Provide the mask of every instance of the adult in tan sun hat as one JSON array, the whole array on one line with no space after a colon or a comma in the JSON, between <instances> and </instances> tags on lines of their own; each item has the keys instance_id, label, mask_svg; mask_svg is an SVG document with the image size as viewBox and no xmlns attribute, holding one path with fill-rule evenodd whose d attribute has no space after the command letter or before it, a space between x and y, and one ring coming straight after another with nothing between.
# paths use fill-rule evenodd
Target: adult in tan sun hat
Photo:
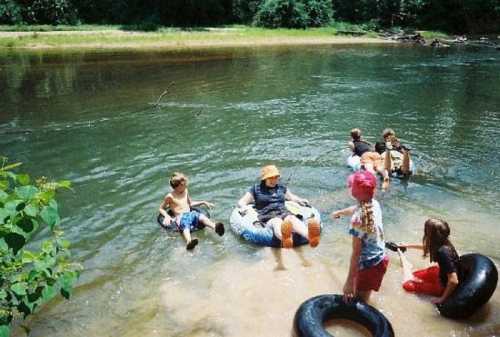
<instances>
[{"instance_id":1,"label":"adult in tan sun hat","mask_svg":"<svg viewBox=\"0 0 500 337\"><path fill-rule=\"evenodd\" d=\"M279 182L280 178L280 173L278 169L275 165L267 165L261 168L260 182L251 187L238 202L238 206L244 210L251 204L255 204L255 208L258 214L258 218L264 225L273 229L274 234L282 243L283 248L293 248L293 232L308 239L310 246L315 247L319 244L320 232L321 231L319 222L314 218L309 221L307 226L289 211L285 208L285 201L288 200L296 202L300 204L309 204L307 200L299 197L294 194L285 186Z\"/></svg>"}]
</instances>

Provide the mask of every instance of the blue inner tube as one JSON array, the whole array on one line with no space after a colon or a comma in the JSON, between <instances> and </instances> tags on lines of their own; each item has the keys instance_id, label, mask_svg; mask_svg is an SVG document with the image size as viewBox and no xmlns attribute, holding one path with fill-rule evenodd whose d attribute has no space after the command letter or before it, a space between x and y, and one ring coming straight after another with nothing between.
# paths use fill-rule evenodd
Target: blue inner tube
<instances>
[{"instance_id":1,"label":"blue inner tube","mask_svg":"<svg viewBox=\"0 0 500 337\"><path fill-rule=\"evenodd\" d=\"M498 272L494 263L486 256L479 254L467 254L461 256L459 262L463 278L451 296L442 304L437 305L439 312L444 316L448 318L461 319L469 317L488 301L493 294L497 286L498 278Z\"/></svg>"},{"instance_id":2,"label":"blue inner tube","mask_svg":"<svg viewBox=\"0 0 500 337\"><path fill-rule=\"evenodd\" d=\"M314 297L304 302L297 311L294 318L294 329L297 337L332 337L332 335L325 330L323 324L330 319L346 319L360 324L370 331L374 337L395 337L391 323L387 320L383 314L373 307L363 302L356 300L348 303L344 302L342 295L328 294Z\"/></svg>"},{"instance_id":3,"label":"blue inner tube","mask_svg":"<svg viewBox=\"0 0 500 337\"><path fill-rule=\"evenodd\" d=\"M167 230L174 231L179 231L178 227L174 224L170 224L164 225L163 223L164 217L160 212L157 217L157 221L159 225L163 228ZM195 207L190 209L193 210L197 211L202 214L203 214L209 218L210 218L210 215L208 211L204 208L202 208ZM190 231L193 232L200 230L204 228L203 224L199 223L199 225L195 228ZM170 209L166 209L167 213L172 217L175 217Z\"/></svg>"},{"instance_id":4,"label":"blue inner tube","mask_svg":"<svg viewBox=\"0 0 500 337\"><path fill-rule=\"evenodd\" d=\"M261 223L259 222L256 210L253 208L243 214L239 208L235 208L231 214L230 219L231 230L245 240L249 242L260 246L281 247L281 241L275 236L272 228L266 227ZM307 220L313 217L315 217L321 225L320 213L314 207L308 206L302 206L294 202L287 201L285 204L288 210L294 214L307 225ZM300 235L293 233L293 240L294 246L298 246L308 244L308 240Z\"/></svg>"}]
</instances>

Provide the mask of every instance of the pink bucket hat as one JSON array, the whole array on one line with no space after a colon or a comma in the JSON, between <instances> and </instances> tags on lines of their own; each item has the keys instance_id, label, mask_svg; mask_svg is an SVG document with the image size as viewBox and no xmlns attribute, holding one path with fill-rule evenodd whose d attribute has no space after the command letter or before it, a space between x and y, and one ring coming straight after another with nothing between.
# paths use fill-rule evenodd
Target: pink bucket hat
<instances>
[{"instance_id":1,"label":"pink bucket hat","mask_svg":"<svg viewBox=\"0 0 500 337\"><path fill-rule=\"evenodd\" d=\"M348 186L351 190L351 195L359 201L368 201L372 199L374 195L376 189L377 181L375 176L371 173L367 171L359 171L350 175L348 179Z\"/></svg>"}]
</instances>

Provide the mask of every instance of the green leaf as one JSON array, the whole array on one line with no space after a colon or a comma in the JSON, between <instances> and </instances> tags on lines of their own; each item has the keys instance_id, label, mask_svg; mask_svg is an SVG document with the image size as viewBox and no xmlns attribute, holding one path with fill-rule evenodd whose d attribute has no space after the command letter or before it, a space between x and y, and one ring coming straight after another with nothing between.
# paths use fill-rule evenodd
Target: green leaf
<instances>
[{"instance_id":1,"label":"green leaf","mask_svg":"<svg viewBox=\"0 0 500 337\"><path fill-rule=\"evenodd\" d=\"M33 310L34 305L31 303L23 301L21 301L17 306L17 310L22 313L24 314L24 318L25 318L34 311Z\"/></svg>"},{"instance_id":2,"label":"green leaf","mask_svg":"<svg viewBox=\"0 0 500 337\"><path fill-rule=\"evenodd\" d=\"M71 244L70 241L63 239L59 241L59 244L62 248L67 249L69 248Z\"/></svg>"},{"instance_id":3,"label":"green leaf","mask_svg":"<svg viewBox=\"0 0 500 337\"><path fill-rule=\"evenodd\" d=\"M21 200L15 199L17 200L12 200L5 203L4 207L6 210L15 211L19 204L23 203L23 200Z\"/></svg>"},{"instance_id":4,"label":"green leaf","mask_svg":"<svg viewBox=\"0 0 500 337\"><path fill-rule=\"evenodd\" d=\"M8 325L0 325L0 337L9 337L10 333L10 329Z\"/></svg>"},{"instance_id":5,"label":"green leaf","mask_svg":"<svg viewBox=\"0 0 500 337\"><path fill-rule=\"evenodd\" d=\"M54 245L52 241L47 240L42 243L42 251L49 254L54 250Z\"/></svg>"},{"instance_id":6,"label":"green leaf","mask_svg":"<svg viewBox=\"0 0 500 337\"><path fill-rule=\"evenodd\" d=\"M13 213L4 208L0 208L0 224L5 224L6 222L6 218Z\"/></svg>"},{"instance_id":7,"label":"green leaf","mask_svg":"<svg viewBox=\"0 0 500 337\"><path fill-rule=\"evenodd\" d=\"M32 199L39 191L35 186L29 185L27 186L23 186L15 189L15 193L21 198L26 201L28 201Z\"/></svg>"},{"instance_id":8,"label":"green leaf","mask_svg":"<svg viewBox=\"0 0 500 337\"><path fill-rule=\"evenodd\" d=\"M19 174L17 177L17 181L22 185L28 185L30 183L30 179L29 175L25 174Z\"/></svg>"},{"instance_id":9,"label":"green leaf","mask_svg":"<svg viewBox=\"0 0 500 337\"><path fill-rule=\"evenodd\" d=\"M45 222L52 230L56 224L57 225L60 221L59 215L56 209L50 206L45 206L42 210L40 214L41 218Z\"/></svg>"},{"instance_id":10,"label":"green leaf","mask_svg":"<svg viewBox=\"0 0 500 337\"><path fill-rule=\"evenodd\" d=\"M63 297L69 300L70 298L70 291L64 290L66 289L61 288L60 292Z\"/></svg>"},{"instance_id":11,"label":"green leaf","mask_svg":"<svg viewBox=\"0 0 500 337\"><path fill-rule=\"evenodd\" d=\"M37 255L32 253L32 252L27 250L23 250L22 255L22 264L31 263L37 259L38 257Z\"/></svg>"},{"instance_id":12,"label":"green leaf","mask_svg":"<svg viewBox=\"0 0 500 337\"><path fill-rule=\"evenodd\" d=\"M16 223L16 227L17 226L23 230L24 232L29 234L30 233L34 230L35 227L33 222L32 219L31 219L27 217L23 217Z\"/></svg>"},{"instance_id":13,"label":"green leaf","mask_svg":"<svg viewBox=\"0 0 500 337\"><path fill-rule=\"evenodd\" d=\"M45 191L41 193L39 193L39 197L42 202L46 204L50 202L49 201L53 199L55 195L55 192L51 190L47 191Z\"/></svg>"},{"instance_id":14,"label":"green leaf","mask_svg":"<svg viewBox=\"0 0 500 337\"><path fill-rule=\"evenodd\" d=\"M28 204L24 209L25 214L31 217L36 217L38 214L38 207L32 204Z\"/></svg>"},{"instance_id":15,"label":"green leaf","mask_svg":"<svg viewBox=\"0 0 500 337\"><path fill-rule=\"evenodd\" d=\"M2 202L2 203L6 201L9 196L6 192L3 191L3 188L2 190L0 186L0 202Z\"/></svg>"},{"instance_id":16,"label":"green leaf","mask_svg":"<svg viewBox=\"0 0 500 337\"><path fill-rule=\"evenodd\" d=\"M9 248L9 247L5 241L4 238L0 238L0 252L4 252L8 250Z\"/></svg>"},{"instance_id":17,"label":"green leaf","mask_svg":"<svg viewBox=\"0 0 500 337\"><path fill-rule=\"evenodd\" d=\"M4 300L7 296L7 293L4 289L0 289L0 300Z\"/></svg>"},{"instance_id":18,"label":"green leaf","mask_svg":"<svg viewBox=\"0 0 500 337\"><path fill-rule=\"evenodd\" d=\"M8 247L13 249L14 255L16 255L19 250L24 246L26 242L25 237L17 233L8 233L8 234L3 237L5 238L3 238L8 246Z\"/></svg>"},{"instance_id":19,"label":"green leaf","mask_svg":"<svg viewBox=\"0 0 500 337\"><path fill-rule=\"evenodd\" d=\"M51 199L53 200L50 200L48 204L50 208L51 207L54 208L57 212L58 210L58 204L56 200L55 199Z\"/></svg>"},{"instance_id":20,"label":"green leaf","mask_svg":"<svg viewBox=\"0 0 500 337\"><path fill-rule=\"evenodd\" d=\"M42 294L42 300L43 302L47 302L57 295L57 292L55 287L51 286L47 286L43 289Z\"/></svg>"},{"instance_id":21,"label":"green leaf","mask_svg":"<svg viewBox=\"0 0 500 337\"><path fill-rule=\"evenodd\" d=\"M2 179L1 181L0 179L0 190L4 191L8 189L9 188L9 184L8 180L6 180Z\"/></svg>"},{"instance_id":22,"label":"green leaf","mask_svg":"<svg viewBox=\"0 0 500 337\"><path fill-rule=\"evenodd\" d=\"M26 295L27 284L24 282L20 282L13 284L10 288L14 293L20 296Z\"/></svg>"},{"instance_id":23,"label":"green leaf","mask_svg":"<svg viewBox=\"0 0 500 337\"><path fill-rule=\"evenodd\" d=\"M69 271L64 273L64 274L60 280L61 288L69 292L71 292L71 290L73 286L76 282L78 278L78 273L73 271Z\"/></svg>"},{"instance_id":24,"label":"green leaf","mask_svg":"<svg viewBox=\"0 0 500 337\"><path fill-rule=\"evenodd\" d=\"M26 204L24 201L22 202L21 202L17 205L15 210L17 211L15 212L19 212L21 211L25 208Z\"/></svg>"},{"instance_id":25,"label":"green leaf","mask_svg":"<svg viewBox=\"0 0 500 337\"><path fill-rule=\"evenodd\" d=\"M71 181L67 180L63 180L58 182L59 187L64 188L71 189Z\"/></svg>"}]
</instances>

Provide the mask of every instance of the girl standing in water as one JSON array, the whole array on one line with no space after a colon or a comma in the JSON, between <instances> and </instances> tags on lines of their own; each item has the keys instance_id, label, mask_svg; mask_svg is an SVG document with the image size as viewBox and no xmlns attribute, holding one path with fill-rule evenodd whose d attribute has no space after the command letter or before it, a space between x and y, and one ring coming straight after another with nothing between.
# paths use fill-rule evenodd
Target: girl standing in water
<instances>
[{"instance_id":1,"label":"girl standing in water","mask_svg":"<svg viewBox=\"0 0 500 337\"><path fill-rule=\"evenodd\" d=\"M376 179L374 175L367 171L359 171L349 177L348 183L352 195L358 202L358 204L332 213L332 218L338 218L344 215L352 215L349 232L352 236L352 250L349 271L343 290L345 300L350 300L355 297L359 297L366 302L369 298L373 290L378 291L388 266L388 259L385 253L385 247L381 209L378 201L373 198L376 190Z\"/></svg>"}]
</instances>

